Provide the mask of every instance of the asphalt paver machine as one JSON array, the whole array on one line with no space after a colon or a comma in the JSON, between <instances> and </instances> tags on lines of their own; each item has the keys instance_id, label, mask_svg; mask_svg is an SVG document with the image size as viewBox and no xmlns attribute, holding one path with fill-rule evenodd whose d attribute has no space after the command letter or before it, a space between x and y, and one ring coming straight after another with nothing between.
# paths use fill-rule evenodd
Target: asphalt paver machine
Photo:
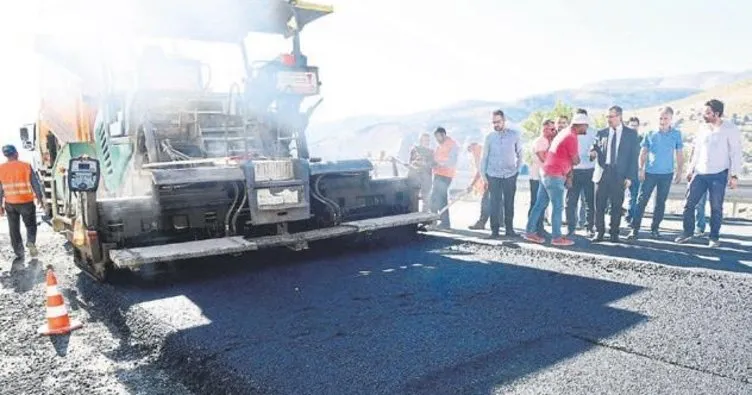
<instances>
[{"instance_id":1,"label":"asphalt paver machine","mask_svg":"<svg viewBox=\"0 0 752 395\"><path fill-rule=\"evenodd\" d=\"M44 67L52 70L42 80L41 105L37 122L20 128L24 145L35 153L35 167L45 181L53 227L66 236L73 248L75 263L98 280L106 282L113 269L137 269L185 259L216 257L273 247L305 249L311 241L402 229L411 232L437 219L433 214L419 212L417 190L403 177L373 178L373 164L367 160L328 161L310 156L306 139L307 122L320 101L303 109L303 102L320 95L319 69L309 64L301 49L301 33L308 24L331 13L332 7L298 1L268 0L160 1L128 0L130 18L112 18L114 24L127 22L142 37L208 46L232 47L237 52L243 77L220 92L208 90L206 80L217 74L199 59L174 56L159 46L144 45L124 77L112 70L126 62L71 49L53 35L39 36L37 45ZM256 63L249 61L247 36L252 33L278 36L290 47L272 59ZM94 37L111 52L119 53L119 47Z\"/></svg>"}]
</instances>

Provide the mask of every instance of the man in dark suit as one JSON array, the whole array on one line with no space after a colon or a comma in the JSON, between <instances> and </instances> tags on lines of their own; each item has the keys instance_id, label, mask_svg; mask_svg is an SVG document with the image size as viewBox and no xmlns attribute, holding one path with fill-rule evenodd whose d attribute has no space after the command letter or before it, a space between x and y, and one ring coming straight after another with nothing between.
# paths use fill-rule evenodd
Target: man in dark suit
<instances>
[{"instance_id":1,"label":"man in dark suit","mask_svg":"<svg viewBox=\"0 0 752 395\"><path fill-rule=\"evenodd\" d=\"M608 128L599 131L590 151L591 160L595 160L595 168L592 179L595 184L595 218L596 234L591 240L595 242L603 241L605 233L605 210L610 202L610 241L619 242L619 231L621 219L621 210L626 190L637 180L639 150L638 135L636 130L623 125L622 114L622 108L618 106L613 106L609 109L608 120Z\"/></svg>"}]
</instances>

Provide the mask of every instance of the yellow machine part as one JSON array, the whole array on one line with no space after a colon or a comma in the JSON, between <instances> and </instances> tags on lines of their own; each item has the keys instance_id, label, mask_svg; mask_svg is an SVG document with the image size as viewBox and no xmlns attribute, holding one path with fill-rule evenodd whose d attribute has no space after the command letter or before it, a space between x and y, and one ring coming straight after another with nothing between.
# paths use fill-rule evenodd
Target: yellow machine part
<instances>
[{"instance_id":1,"label":"yellow machine part","mask_svg":"<svg viewBox=\"0 0 752 395\"><path fill-rule=\"evenodd\" d=\"M87 242L87 230L84 224L83 217L80 213L74 221L73 230L72 244L77 247L81 248L85 246Z\"/></svg>"}]
</instances>

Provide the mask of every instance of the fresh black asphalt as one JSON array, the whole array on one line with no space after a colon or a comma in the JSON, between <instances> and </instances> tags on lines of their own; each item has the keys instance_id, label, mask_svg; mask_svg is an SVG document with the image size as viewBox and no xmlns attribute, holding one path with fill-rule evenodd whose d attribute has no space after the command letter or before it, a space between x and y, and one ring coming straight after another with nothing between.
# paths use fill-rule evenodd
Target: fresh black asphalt
<instances>
[{"instance_id":1,"label":"fresh black asphalt","mask_svg":"<svg viewBox=\"0 0 752 395\"><path fill-rule=\"evenodd\" d=\"M152 287L123 285L113 288L123 302L163 328L163 363L173 366L195 391L211 393L367 394L426 394L489 393L522 386L531 376L547 373L586 355L608 367L614 353L638 359L648 372L636 377L638 390L650 392L672 380L700 379L715 394L750 390L752 355L750 300L752 285L748 276L724 273L720 280L712 273L687 273L678 269L610 262L606 259L566 259L561 255L462 243L433 237L392 248L376 245L365 251L352 246L328 245L305 255L282 251L220 262L195 262L184 265L166 283ZM616 391L633 372L613 372L602 379L607 391ZM668 368L665 378L655 381L648 371ZM138 319L130 330L140 332Z\"/></svg>"},{"instance_id":2,"label":"fresh black asphalt","mask_svg":"<svg viewBox=\"0 0 752 395\"><path fill-rule=\"evenodd\" d=\"M580 243L570 250L540 249L518 240L495 245L455 234L433 235L395 245L386 242L361 245L326 242L304 253L279 250L217 260L181 263L162 283L150 284L128 275L113 285L97 284L74 268L59 244L60 238L45 230L40 233L40 259L1 269L0 297L2 309L0 385L13 393L266 394L490 394L590 393L733 394L752 393L752 279L750 275L749 228L735 225L719 251L697 244L677 246L647 239L633 244L589 246ZM63 338L41 338L34 331L44 318L44 271L46 264L54 265L71 314L84 321L84 328Z\"/></svg>"}]
</instances>

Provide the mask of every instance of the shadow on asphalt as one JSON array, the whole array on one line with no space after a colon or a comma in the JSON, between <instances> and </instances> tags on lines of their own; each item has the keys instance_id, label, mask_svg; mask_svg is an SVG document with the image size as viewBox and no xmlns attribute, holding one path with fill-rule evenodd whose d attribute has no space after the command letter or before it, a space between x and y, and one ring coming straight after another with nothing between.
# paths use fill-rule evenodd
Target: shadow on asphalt
<instances>
[{"instance_id":1,"label":"shadow on asphalt","mask_svg":"<svg viewBox=\"0 0 752 395\"><path fill-rule=\"evenodd\" d=\"M430 238L408 246L359 248L330 244L313 252L296 253L278 251L219 262L188 262L160 286L148 287L122 284L113 289L130 304L106 313L121 315L136 305L177 330L163 341L159 362L197 392L230 393L392 394L401 393L426 394L488 393L500 385L530 374L587 351L594 345L579 338L597 339L610 337L647 319L644 315L608 306L615 301L639 292L641 287L484 260L452 251L450 242ZM93 291L98 287L81 287Z\"/></svg>"},{"instance_id":2,"label":"shadow on asphalt","mask_svg":"<svg viewBox=\"0 0 752 395\"><path fill-rule=\"evenodd\" d=\"M628 232L622 228L620 243L593 243L579 234L572 239L576 245L560 248L564 251L582 252L600 255L611 258L623 258L654 262L677 267L690 267L733 272L752 273L752 265L741 262L743 260L748 262L752 260L752 251L748 243L752 241L752 237L723 234L721 242L721 248L711 249L707 247L708 238L696 238L686 244L679 245L673 242L676 236L675 232L664 231L659 239L651 239L648 232L643 231L640 238L636 241L626 240ZM455 234L467 237L484 238L489 232L453 229L445 233ZM518 244L531 244L521 239L517 238L515 242L505 241L504 246ZM558 249L547 243L545 246Z\"/></svg>"},{"instance_id":3,"label":"shadow on asphalt","mask_svg":"<svg viewBox=\"0 0 752 395\"><path fill-rule=\"evenodd\" d=\"M0 284L6 288L12 288L15 293L23 294L29 292L38 284L45 282L45 276L43 267L36 258L32 258L27 262L23 259L12 259L10 270L8 272L0 274Z\"/></svg>"}]
</instances>

